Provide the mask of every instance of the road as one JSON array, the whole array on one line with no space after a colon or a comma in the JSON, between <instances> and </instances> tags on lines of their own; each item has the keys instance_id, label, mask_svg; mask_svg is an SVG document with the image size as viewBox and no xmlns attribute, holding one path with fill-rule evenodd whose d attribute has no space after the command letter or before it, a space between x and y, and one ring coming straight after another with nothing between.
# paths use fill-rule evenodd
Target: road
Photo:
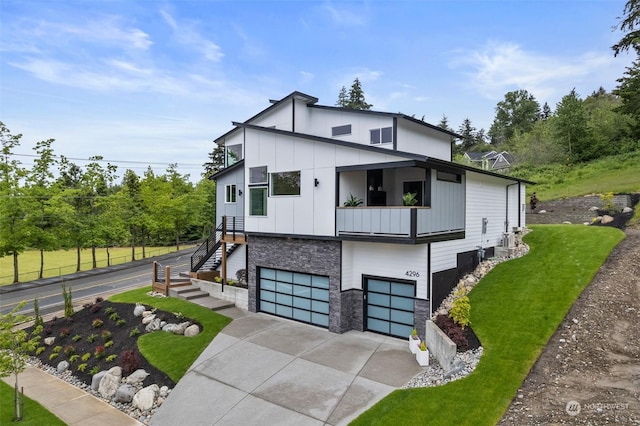
<instances>
[{"instance_id":1,"label":"road","mask_svg":"<svg viewBox=\"0 0 640 426\"><path fill-rule=\"evenodd\" d=\"M171 267L171 276L189 269L191 255L194 249L189 249L167 255L136 262L134 266L120 266L108 268L103 272L96 275L90 275L83 273L67 276L61 281L38 285L31 283L25 283L13 288L12 291L7 291L8 287L0 289L0 313L5 314L15 307L21 301L25 300L28 304L19 312L33 315L33 301L37 296L41 315L63 310L64 306L64 300L62 294L62 284L71 289L73 305L77 306L99 297L105 298L112 294L131 289L151 284L153 260L159 260L162 265Z\"/></svg>"}]
</instances>

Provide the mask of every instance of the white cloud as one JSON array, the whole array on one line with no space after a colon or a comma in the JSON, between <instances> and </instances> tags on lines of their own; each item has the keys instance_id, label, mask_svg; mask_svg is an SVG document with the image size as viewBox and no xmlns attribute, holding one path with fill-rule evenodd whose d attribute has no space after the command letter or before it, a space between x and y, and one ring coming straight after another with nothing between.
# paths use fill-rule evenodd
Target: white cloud
<instances>
[{"instance_id":1,"label":"white cloud","mask_svg":"<svg viewBox=\"0 0 640 426\"><path fill-rule=\"evenodd\" d=\"M338 25L343 26L351 27L356 26L360 27L366 25L366 19L361 11L354 12L343 7L339 8L328 2L322 6L324 10L328 15L333 22Z\"/></svg>"},{"instance_id":2,"label":"white cloud","mask_svg":"<svg viewBox=\"0 0 640 426\"><path fill-rule=\"evenodd\" d=\"M569 92L573 88L582 84L594 86L585 90L595 90L601 85L606 85L614 70L620 69L620 61L616 61L611 52L588 52L571 56L557 56L528 51L517 44L505 42L489 42L486 46L474 51L458 51L451 64L452 68L461 69L466 66L471 70L465 73L470 77L469 83L477 92L490 99L501 99L506 92L521 89L527 90L539 99L556 98Z\"/></svg>"},{"instance_id":3,"label":"white cloud","mask_svg":"<svg viewBox=\"0 0 640 426\"><path fill-rule=\"evenodd\" d=\"M316 76L312 73L305 71L301 71L299 72L300 76L299 84L303 85L308 83L312 81L315 77Z\"/></svg>"},{"instance_id":4,"label":"white cloud","mask_svg":"<svg viewBox=\"0 0 640 426\"><path fill-rule=\"evenodd\" d=\"M166 23L174 32L177 42L184 46L199 52L208 60L214 62L218 62L224 55L221 48L215 43L207 39L199 33L195 27L195 25L187 22L183 23L179 23L167 12L161 9L160 13Z\"/></svg>"}]
</instances>

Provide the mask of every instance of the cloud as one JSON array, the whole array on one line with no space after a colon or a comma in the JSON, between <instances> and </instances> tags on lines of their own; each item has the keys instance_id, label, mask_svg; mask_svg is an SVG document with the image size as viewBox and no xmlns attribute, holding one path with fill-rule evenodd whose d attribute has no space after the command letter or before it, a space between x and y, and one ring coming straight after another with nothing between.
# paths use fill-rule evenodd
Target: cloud
<instances>
[{"instance_id":1,"label":"cloud","mask_svg":"<svg viewBox=\"0 0 640 426\"><path fill-rule=\"evenodd\" d=\"M166 11L161 9L160 14L169 27L173 30L177 42L184 46L199 52L206 59L213 62L219 62L224 55L221 48L215 43L209 40L208 40L197 31L194 24L186 22L179 23Z\"/></svg>"},{"instance_id":2,"label":"cloud","mask_svg":"<svg viewBox=\"0 0 640 426\"><path fill-rule=\"evenodd\" d=\"M316 76L312 73L305 71L301 71L299 72L300 76L299 84L303 85L308 83L312 81L315 77Z\"/></svg>"},{"instance_id":3,"label":"cloud","mask_svg":"<svg viewBox=\"0 0 640 426\"><path fill-rule=\"evenodd\" d=\"M527 90L539 99L544 99L568 93L570 89L581 83L600 79L599 85L606 84L602 79L603 74L610 74L612 68L619 68L620 62L616 63L611 52L588 52L572 56L549 55L525 50L518 44L506 42L490 42L476 51L459 50L450 64L454 69L468 68L469 84L482 95L490 99L501 99L506 92L521 89ZM598 89L594 86L591 90Z\"/></svg>"},{"instance_id":4,"label":"cloud","mask_svg":"<svg viewBox=\"0 0 640 426\"><path fill-rule=\"evenodd\" d=\"M322 8L333 22L334 23L340 26L351 27L361 27L366 25L366 19L364 13L361 11L351 11L343 7L338 8L330 2L327 2L323 4Z\"/></svg>"}]
</instances>

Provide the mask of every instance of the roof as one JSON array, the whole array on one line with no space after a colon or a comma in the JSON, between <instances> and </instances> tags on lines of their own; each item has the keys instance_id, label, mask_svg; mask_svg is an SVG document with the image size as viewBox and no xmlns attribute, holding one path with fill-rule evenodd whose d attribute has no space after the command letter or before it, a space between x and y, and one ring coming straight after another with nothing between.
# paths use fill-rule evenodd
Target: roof
<instances>
[{"instance_id":1,"label":"roof","mask_svg":"<svg viewBox=\"0 0 640 426\"><path fill-rule=\"evenodd\" d=\"M209 179L213 180L217 180L220 177L232 171L243 167L244 165L244 159L243 159L239 161L230 166L220 170L216 173L210 176Z\"/></svg>"}]
</instances>

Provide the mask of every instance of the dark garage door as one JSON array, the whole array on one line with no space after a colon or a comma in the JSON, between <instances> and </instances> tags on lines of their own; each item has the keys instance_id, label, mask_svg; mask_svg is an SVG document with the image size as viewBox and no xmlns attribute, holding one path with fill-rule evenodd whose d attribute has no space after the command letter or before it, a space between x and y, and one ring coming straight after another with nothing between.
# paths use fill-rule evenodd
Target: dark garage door
<instances>
[{"instance_id":1,"label":"dark garage door","mask_svg":"<svg viewBox=\"0 0 640 426\"><path fill-rule=\"evenodd\" d=\"M411 282L401 282L376 278L366 278L365 284L366 292L366 329L372 331L388 335L400 337L408 337L411 333L414 327L414 308L415 284Z\"/></svg>"}]
</instances>

